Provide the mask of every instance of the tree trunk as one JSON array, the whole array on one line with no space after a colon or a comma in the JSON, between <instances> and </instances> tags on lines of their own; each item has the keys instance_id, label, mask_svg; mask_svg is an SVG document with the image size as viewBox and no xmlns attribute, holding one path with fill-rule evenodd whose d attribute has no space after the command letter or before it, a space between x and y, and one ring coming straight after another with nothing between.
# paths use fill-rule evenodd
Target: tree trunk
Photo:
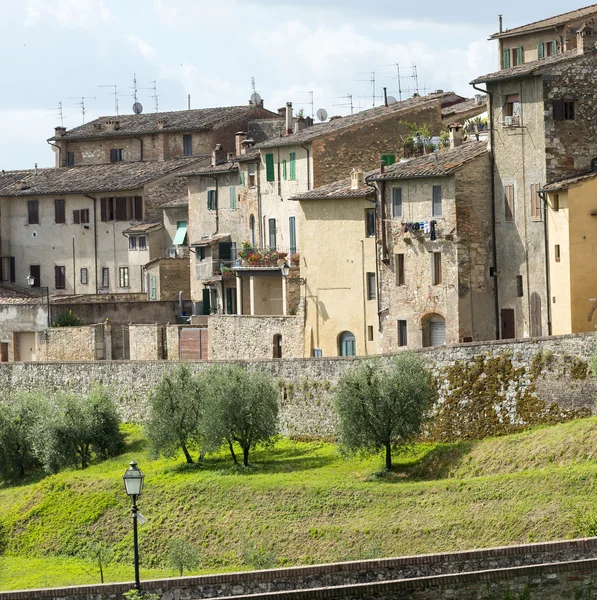
<instances>
[{"instance_id":1,"label":"tree trunk","mask_svg":"<svg viewBox=\"0 0 597 600\"><path fill-rule=\"evenodd\" d=\"M231 441L229 441L229 446L232 457L235 465L239 466L237 465L239 464L235 453L233 447L233 445Z\"/></svg>"},{"instance_id":2,"label":"tree trunk","mask_svg":"<svg viewBox=\"0 0 597 600\"><path fill-rule=\"evenodd\" d=\"M193 462L193 460L185 444L183 443L182 442L181 446L186 459L186 461L188 464L192 464Z\"/></svg>"},{"instance_id":3,"label":"tree trunk","mask_svg":"<svg viewBox=\"0 0 597 600\"><path fill-rule=\"evenodd\" d=\"M245 467L248 467L249 465L249 460L248 462L249 456L249 452L250 448L249 446L245 446L244 448L243 446L243 463Z\"/></svg>"},{"instance_id":4,"label":"tree trunk","mask_svg":"<svg viewBox=\"0 0 597 600\"><path fill-rule=\"evenodd\" d=\"M202 462L204 459L205 455L205 451L201 451L198 458L198 462Z\"/></svg>"},{"instance_id":5,"label":"tree trunk","mask_svg":"<svg viewBox=\"0 0 597 600\"><path fill-rule=\"evenodd\" d=\"M386 457L385 455L386 461L386 470L391 470L392 466L391 448L391 444L390 443L386 443L385 447L386 453Z\"/></svg>"},{"instance_id":6,"label":"tree trunk","mask_svg":"<svg viewBox=\"0 0 597 600\"><path fill-rule=\"evenodd\" d=\"M99 564L100 576L101 581L102 585L104 583L104 579L103 568L101 561Z\"/></svg>"}]
</instances>

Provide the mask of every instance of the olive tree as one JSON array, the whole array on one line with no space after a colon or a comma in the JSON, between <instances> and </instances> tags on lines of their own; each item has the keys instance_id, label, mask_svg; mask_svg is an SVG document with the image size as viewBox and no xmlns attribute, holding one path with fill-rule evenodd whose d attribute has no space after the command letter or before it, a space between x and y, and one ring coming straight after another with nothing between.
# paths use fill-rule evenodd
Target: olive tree
<instances>
[{"instance_id":1,"label":"olive tree","mask_svg":"<svg viewBox=\"0 0 597 600\"><path fill-rule=\"evenodd\" d=\"M204 400L204 377L193 375L188 365L180 364L177 369L165 374L156 390L151 394L149 402L149 418L146 424L145 429L151 448L155 454L172 458L182 449L187 463L194 463L189 448L201 444L201 429Z\"/></svg>"},{"instance_id":2,"label":"olive tree","mask_svg":"<svg viewBox=\"0 0 597 600\"><path fill-rule=\"evenodd\" d=\"M225 367L214 367L207 372L208 384L204 422L205 436L210 448L218 448L225 442L230 450L234 463L239 464L234 448L234 442L238 443L242 449L244 466L249 466L249 451L258 444L268 444L277 435L277 419L278 415L277 392L271 378L264 373L250 372L238 366L227 366Z\"/></svg>"},{"instance_id":3,"label":"olive tree","mask_svg":"<svg viewBox=\"0 0 597 600\"><path fill-rule=\"evenodd\" d=\"M420 359L411 353L406 352L398 355L386 366L378 359L360 361L356 366L346 371L340 378L335 397L335 405L338 417L338 432L341 444L349 451L365 450L370 451L385 450L385 461L386 469L392 469L392 449L403 447L413 441L420 432L433 397L431 374Z\"/></svg>"},{"instance_id":4,"label":"olive tree","mask_svg":"<svg viewBox=\"0 0 597 600\"><path fill-rule=\"evenodd\" d=\"M192 544L181 538L174 538L169 540L167 544L168 562L169 566L177 570L181 578L185 569L189 571L198 567L200 563L200 557L198 549Z\"/></svg>"}]
</instances>

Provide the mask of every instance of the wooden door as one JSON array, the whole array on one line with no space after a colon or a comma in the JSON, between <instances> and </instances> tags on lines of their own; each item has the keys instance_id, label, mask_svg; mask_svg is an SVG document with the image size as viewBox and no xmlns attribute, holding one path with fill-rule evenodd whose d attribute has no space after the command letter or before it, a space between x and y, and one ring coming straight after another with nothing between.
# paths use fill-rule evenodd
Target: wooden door
<instances>
[{"instance_id":1,"label":"wooden door","mask_svg":"<svg viewBox=\"0 0 597 600\"><path fill-rule=\"evenodd\" d=\"M515 320L514 309L501 309L501 333L502 331L501 339L515 339Z\"/></svg>"}]
</instances>

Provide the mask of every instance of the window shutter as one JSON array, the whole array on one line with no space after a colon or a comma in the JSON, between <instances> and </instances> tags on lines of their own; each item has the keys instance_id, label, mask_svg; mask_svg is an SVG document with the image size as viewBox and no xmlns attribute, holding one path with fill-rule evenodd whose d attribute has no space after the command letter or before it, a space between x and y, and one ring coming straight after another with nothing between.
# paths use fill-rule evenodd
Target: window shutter
<instances>
[{"instance_id":1,"label":"window shutter","mask_svg":"<svg viewBox=\"0 0 597 600\"><path fill-rule=\"evenodd\" d=\"M73 210L73 224L80 224L80 211L78 210Z\"/></svg>"},{"instance_id":2,"label":"window shutter","mask_svg":"<svg viewBox=\"0 0 597 600\"><path fill-rule=\"evenodd\" d=\"M290 156L290 180L296 180L296 153L291 151Z\"/></svg>"},{"instance_id":3,"label":"window shutter","mask_svg":"<svg viewBox=\"0 0 597 600\"><path fill-rule=\"evenodd\" d=\"M240 185L243 186L245 185L245 175L243 170L241 169L239 172L239 177Z\"/></svg>"},{"instance_id":4,"label":"window shutter","mask_svg":"<svg viewBox=\"0 0 597 600\"><path fill-rule=\"evenodd\" d=\"M537 46L538 55L538 59L543 59L545 56L545 44L543 43L539 43Z\"/></svg>"},{"instance_id":5,"label":"window shutter","mask_svg":"<svg viewBox=\"0 0 597 600\"><path fill-rule=\"evenodd\" d=\"M442 186L433 186L432 195L432 216L437 217L441 217L443 213L442 212Z\"/></svg>"},{"instance_id":6,"label":"window shutter","mask_svg":"<svg viewBox=\"0 0 597 600\"><path fill-rule=\"evenodd\" d=\"M296 232L295 217L289 217L290 250L289 248L291 254L295 254L297 250L296 247Z\"/></svg>"},{"instance_id":7,"label":"window shutter","mask_svg":"<svg viewBox=\"0 0 597 600\"><path fill-rule=\"evenodd\" d=\"M270 153L265 155L266 163L266 179L268 182L272 182L275 180L274 163L274 155Z\"/></svg>"},{"instance_id":8,"label":"window shutter","mask_svg":"<svg viewBox=\"0 0 597 600\"><path fill-rule=\"evenodd\" d=\"M557 121L564 120L565 114L565 110L564 101L560 100L552 100L553 112L553 119Z\"/></svg>"},{"instance_id":9,"label":"window shutter","mask_svg":"<svg viewBox=\"0 0 597 600\"><path fill-rule=\"evenodd\" d=\"M392 188L392 209L393 217L402 217L403 212L402 209L402 192L401 188Z\"/></svg>"},{"instance_id":10,"label":"window shutter","mask_svg":"<svg viewBox=\"0 0 597 600\"><path fill-rule=\"evenodd\" d=\"M516 48L517 56L517 63L518 65L522 65L524 61L523 56L523 47L521 46Z\"/></svg>"},{"instance_id":11,"label":"window shutter","mask_svg":"<svg viewBox=\"0 0 597 600\"><path fill-rule=\"evenodd\" d=\"M137 220L143 220L143 200L142 196L136 196L134 199L135 213L134 218Z\"/></svg>"},{"instance_id":12,"label":"window shutter","mask_svg":"<svg viewBox=\"0 0 597 600\"><path fill-rule=\"evenodd\" d=\"M107 198L101 198L100 201L100 220L103 222L107 221Z\"/></svg>"},{"instance_id":13,"label":"window shutter","mask_svg":"<svg viewBox=\"0 0 597 600\"><path fill-rule=\"evenodd\" d=\"M270 249L275 250L277 245L276 232L276 218L269 218L269 245Z\"/></svg>"},{"instance_id":14,"label":"window shutter","mask_svg":"<svg viewBox=\"0 0 597 600\"><path fill-rule=\"evenodd\" d=\"M28 203L28 224L39 224L38 201L36 200L29 200Z\"/></svg>"},{"instance_id":15,"label":"window shutter","mask_svg":"<svg viewBox=\"0 0 597 600\"><path fill-rule=\"evenodd\" d=\"M508 49L504 51L503 56L503 69L510 68L511 64L510 57L510 50Z\"/></svg>"},{"instance_id":16,"label":"window shutter","mask_svg":"<svg viewBox=\"0 0 597 600\"><path fill-rule=\"evenodd\" d=\"M382 161L385 166L390 166L396 162L396 156L393 154L386 154L381 156L382 160Z\"/></svg>"},{"instance_id":17,"label":"window shutter","mask_svg":"<svg viewBox=\"0 0 597 600\"><path fill-rule=\"evenodd\" d=\"M284 159L282 163L283 179L286 180L287 178L287 161L285 160Z\"/></svg>"},{"instance_id":18,"label":"window shutter","mask_svg":"<svg viewBox=\"0 0 597 600\"><path fill-rule=\"evenodd\" d=\"M111 149L110 152L110 162L118 162L118 149Z\"/></svg>"},{"instance_id":19,"label":"window shutter","mask_svg":"<svg viewBox=\"0 0 597 600\"><path fill-rule=\"evenodd\" d=\"M504 186L505 211L505 221L514 221L514 189L512 185Z\"/></svg>"},{"instance_id":20,"label":"window shutter","mask_svg":"<svg viewBox=\"0 0 597 600\"><path fill-rule=\"evenodd\" d=\"M551 43L552 47L552 55L555 55L557 52L557 41L555 40L554 39Z\"/></svg>"},{"instance_id":21,"label":"window shutter","mask_svg":"<svg viewBox=\"0 0 597 600\"><path fill-rule=\"evenodd\" d=\"M66 220L65 219L65 201L62 199L56 199L55 202L55 222L58 224L64 224Z\"/></svg>"},{"instance_id":22,"label":"window shutter","mask_svg":"<svg viewBox=\"0 0 597 600\"><path fill-rule=\"evenodd\" d=\"M235 210L236 208L236 200L237 202L236 193L236 187L234 186L230 186L229 191L230 189L230 209Z\"/></svg>"},{"instance_id":23,"label":"window shutter","mask_svg":"<svg viewBox=\"0 0 597 600\"><path fill-rule=\"evenodd\" d=\"M16 279L16 264L15 257L11 255L10 260L10 283L14 283Z\"/></svg>"},{"instance_id":24,"label":"window shutter","mask_svg":"<svg viewBox=\"0 0 597 600\"><path fill-rule=\"evenodd\" d=\"M127 201L126 197L116 197L116 202L115 221L127 221Z\"/></svg>"}]
</instances>

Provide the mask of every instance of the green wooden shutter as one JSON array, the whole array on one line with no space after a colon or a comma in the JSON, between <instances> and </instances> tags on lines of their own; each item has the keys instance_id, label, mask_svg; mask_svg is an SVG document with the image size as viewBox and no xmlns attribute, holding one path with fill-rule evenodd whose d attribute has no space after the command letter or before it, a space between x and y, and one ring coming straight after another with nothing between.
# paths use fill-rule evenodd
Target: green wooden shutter
<instances>
[{"instance_id":1,"label":"green wooden shutter","mask_svg":"<svg viewBox=\"0 0 597 600\"><path fill-rule=\"evenodd\" d=\"M558 41L554 40L551 42L552 46L552 55L558 54L557 53L557 42Z\"/></svg>"},{"instance_id":2,"label":"green wooden shutter","mask_svg":"<svg viewBox=\"0 0 597 600\"><path fill-rule=\"evenodd\" d=\"M157 299L157 277L153 275L151 277L151 293L150 297L152 301Z\"/></svg>"},{"instance_id":3,"label":"green wooden shutter","mask_svg":"<svg viewBox=\"0 0 597 600\"><path fill-rule=\"evenodd\" d=\"M504 51L503 56L503 69L510 68L511 64L510 57L510 50L508 49Z\"/></svg>"},{"instance_id":4,"label":"green wooden shutter","mask_svg":"<svg viewBox=\"0 0 597 600\"><path fill-rule=\"evenodd\" d=\"M522 65L524 61L523 54L523 47L521 46L516 48L517 54L517 63L518 65Z\"/></svg>"},{"instance_id":5,"label":"green wooden shutter","mask_svg":"<svg viewBox=\"0 0 597 600\"><path fill-rule=\"evenodd\" d=\"M282 165L283 175L283 179L286 180L287 178L287 161L285 160L283 160Z\"/></svg>"},{"instance_id":6,"label":"green wooden shutter","mask_svg":"<svg viewBox=\"0 0 597 600\"><path fill-rule=\"evenodd\" d=\"M236 186L230 186L230 209L232 210L236 210L236 202L237 198L236 193Z\"/></svg>"},{"instance_id":7,"label":"green wooden shutter","mask_svg":"<svg viewBox=\"0 0 597 600\"><path fill-rule=\"evenodd\" d=\"M269 153L265 155L266 169L266 181L271 182L275 181L274 161L274 157L273 153Z\"/></svg>"},{"instance_id":8,"label":"green wooden shutter","mask_svg":"<svg viewBox=\"0 0 597 600\"><path fill-rule=\"evenodd\" d=\"M290 249L289 249L291 254L295 254L297 250L296 247L296 230L295 217L289 217Z\"/></svg>"},{"instance_id":9,"label":"green wooden shutter","mask_svg":"<svg viewBox=\"0 0 597 600\"><path fill-rule=\"evenodd\" d=\"M239 181L241 186L245 186L245 178L244 171L241 169L239 172Z\"/></svg>"},{"instance_id":10,"label":"green wooden shutter","mask_svg":"<svg viewBox=\"0 0 597 600\"><path fill-rule=\"evenodd\" d=\"M291 151L290 156L290 180L296 180L296 153Z\"/></svg>"},{"instance_id":11,"label":"green wooden shutter","mask_svg":"<svg viewBox=\"0 0 597 600\"><path fill-rule=\"evenodd\" d=\"M216 210L216 191L214 190L208 190L207 203L207 209L210 210Z\"/></svg>"},{"instance_id":12,"label":"green wooden shutter","mask_svg":"<svg viewBox=\"0 0 597 600\"><path fill-rule=\"evenodd\" d=\"M210 291L208 288L204 288L202 292L203 308L203 314L208 316L211 312L210 299Z\"/></svg>"},{"instance_id":13,"label":"green wooden shutter","mask_svg":"<svg viewBox=\"0 0 597 600\"><path fill-rule=\"evenodd\" d=\"M538 59L543 59L545 56L545 45L544 43L540 43L537 45L538 55Z\"/></svg>"},{"instance_id":14,"label":"green wooden shutter","mask_svg":"<svg viewBox=\"0 0 597 600\"><path fill-rule=\"evenodd\" d=\"M390 166L396 162L396 156L393 154L383 154L381 158L385 166Z\"/></svg>"}]
</instances>

